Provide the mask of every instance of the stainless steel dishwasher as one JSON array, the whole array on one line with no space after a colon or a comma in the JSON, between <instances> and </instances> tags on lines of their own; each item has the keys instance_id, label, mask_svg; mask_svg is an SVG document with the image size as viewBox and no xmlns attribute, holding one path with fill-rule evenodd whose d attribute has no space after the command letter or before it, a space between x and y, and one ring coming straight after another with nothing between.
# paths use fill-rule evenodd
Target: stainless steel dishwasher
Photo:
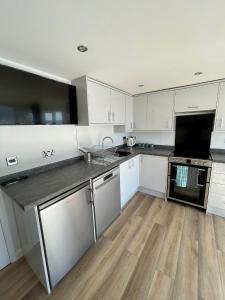
<instances>
[{"instance_id":1,"label":"stainless steel dishwasher","mask_svg":"<svg viewBox=\"0 0 225 300\"><path fill-rule=\"evenodd\" d=\"M90 184L86 184L76 189L66 193L39 207L39 212L45 250L49 275L50 279L51 289L55 286L76 263L95 240L93 220L93 208L92 204Z\"/></svg>"},{"instance_id":2,"label":"stainless steel dishwasher","mask_svg":"<svg viewBox=\"0 0 225 300\"><path fill-rule=\"evenodd\" d=\"M119 216L121 211L120 196L120 172L118 167L117 167L92 180L94 210L95 214L96 234L97 239L115 219L115 218Z\"/></svg>"}]
</instances>

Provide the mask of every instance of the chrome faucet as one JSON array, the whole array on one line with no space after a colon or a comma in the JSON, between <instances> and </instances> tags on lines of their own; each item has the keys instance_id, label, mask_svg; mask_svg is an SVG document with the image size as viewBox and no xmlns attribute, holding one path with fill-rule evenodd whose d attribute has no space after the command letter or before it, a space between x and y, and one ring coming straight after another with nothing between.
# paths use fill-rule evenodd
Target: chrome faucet
<instances>
[{"instance_id":1,"label":"chrome faucet","mask_svg":"<svg viewBox=\"0 0 225 300\"><path fill-rule=\"evenodd\" d=\"M113 146L114 144L114 140L109 136L105 136L102 141L102 148L104 151L104 143L106 139L110 139L112 143Z\"/></svg>"}]
</instances>

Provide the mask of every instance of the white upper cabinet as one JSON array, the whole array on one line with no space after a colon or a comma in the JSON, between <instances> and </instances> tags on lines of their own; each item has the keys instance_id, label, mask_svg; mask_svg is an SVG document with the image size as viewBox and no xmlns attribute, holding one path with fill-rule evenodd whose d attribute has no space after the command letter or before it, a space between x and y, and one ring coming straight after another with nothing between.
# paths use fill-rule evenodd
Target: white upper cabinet
<instances>
[{"instance_id":1,"label":"white upper cabinet","mask_svg":"<svg viewBox=\"0 0 225 300\"><path fill-rule=\"evenodd\" d=\"M134 107L134 130L147 130L148 125L147 118L148 97L146 94L144 95L139 95L134 97L134 104L133 109Z\"/></svg>"},{"instance_id":2,"label":"white upper cabinet","mask_svg":"<svg viewBox=\"0 0 225 300\"><path fill-rule=\"evenodd\" d=\"M156 131L169 131L173 130L174 118L174 91L164 91L166 92L161 92L153 93L149 94L148 99L148 117L149 121L148 124L149 128L148 129Z\"/></svg>"},{"instance_id":3,"label":"white upper cabinet","mask_svg":"<svg viewBox=\"0 0 225 300\"><path fill-rule=\"evenodd\" d=\"M142 131L146 130L151 131L169 131L173 130L174 116L174 91L164 91L166 92L161 92L139 95L134 97L134 130L138 130Z\"/></svg>"},{"instance_id":4,"label":"white upper cabinet","mask_svg":"<svg viewBox=\"0 0 225 300\"><path fill-rule=\"evenodd\" d=\"M88 126L90 124L96 124L125 125L125 110L126 94L121 92L106 85L83 76L72 81L72 82L76 87L77 100L78 120L78 125Z\"/></svg>"},{"instance_id":5,"label":"white upper cabinet","mask_svg":"<svg viewBox=\"0 0 225 300\"><path fill-rule=\"evenodd\" d=\"M125 122L125 94L122 93L118 91L111 89L110 97L111 109L110 114L111 112L110 121L111 123L116 124L124 124Z\"/></svg>"},{"instance_id":6,"label":"white upper cabinet","mask_svg":"<svg viewBox=\"0 0 225 300\"><path fill-rule=\"evenodd\" d=\"M92 123L96 123L103 124L107 123L111 121L111 117L110 96L110 90L109 88L91 81L87 81L87 90L88 102L89 118L89 122Z\"/></svg>"},{"instance_id":7,"label":"white upper cabinet","mask_svg":"<svg viewBox=\"0 0 225 300\"><path fill-rule=\"evenodd\" d=\"M184 112L201 111L214 110L216 109L218 92L218 83L212 83L214 84L209 84L205 85L189 87L176 90L175 99L175 112Z\"/></svg>"},{"instance_id":8,"label":"white upper cabinet","mask_svg":"<svg viewBox=\"0 0 225 300\"><path fill-rule=\"evenodd\" d=\"M216 117L215 126L215 130L218 131L225 131L225 82L222 82L220 85L220 89L218 103Z\"/></svg>"},{"instance_id":9,"label":"white upper cabinet","mask_svg":"<svg viewBox=\"0 0 225 300\"><path fill-rule=\"evenodd\" d=\"M133 123L133 97L129 96L126 95L126 132L130 132L133 131L134 128Z\"/></svg>"}]
</instances>

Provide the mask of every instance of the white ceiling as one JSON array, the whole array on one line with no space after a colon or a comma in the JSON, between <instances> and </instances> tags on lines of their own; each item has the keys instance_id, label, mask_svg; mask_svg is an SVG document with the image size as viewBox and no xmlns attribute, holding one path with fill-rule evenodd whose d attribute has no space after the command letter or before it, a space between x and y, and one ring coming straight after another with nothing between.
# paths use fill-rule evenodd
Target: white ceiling
<instances>
[{"instance_id":1,"label":"white ceiling","mask_svg":"<svg viewBox=\"0 0 225 300\"><path fill-rule=\"evenodd\" d=\"M0 57L4 58L69 79L87 75L120 88L133 94L138 93L221 78L225 78L225 1L211 0L169 0L116 0L65 0L61 1L53 0L0 0ZM80 44L87 45L90 50L86 53L79 53L75 48ZM197 77L192 75L197 71L202 71L203 75ZM144 88L138 88L139 83L145 84Z\"/></svg>"}]
</instances>

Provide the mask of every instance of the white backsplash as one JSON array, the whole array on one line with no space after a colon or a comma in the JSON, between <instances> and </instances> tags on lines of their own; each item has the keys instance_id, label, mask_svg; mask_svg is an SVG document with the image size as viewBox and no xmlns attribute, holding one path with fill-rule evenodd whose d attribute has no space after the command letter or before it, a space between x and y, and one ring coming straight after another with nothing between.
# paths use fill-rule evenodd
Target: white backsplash
<instances>
[{"instance_id":1,"label":"white backsplash","mask_svg":"<svg viewBox=\"0 0 225 300\"><path fill-rule=\"evenodd\" d=\"M225 132L214 132L212 133L211 142L211 148L225 149Z\"/></svg>"},{"instance_id":2,"label":"white backsplash","mask_svg":"<svg viewBox=\"0 0 225 300\"><path fill-rule=\"evenodd\" d=\"M123 133L114 133L113 126L91 126L81 127L73 125L42 125L26 126L20 125L22 126L0 126L0 176L3 176L28 169L70 158L75 157L82 154L78 150L78 145L83 146L90 147L101 144L103 137L109 135L114 139L114 145L122 144ZM11 156L17 156L18 160L18 165L11 166L7 166L6 162L6 158ZM42 151L54 149L55 155L48 158L43 158ZM106 145L111 146L111 143L107 141Z\"/></svg>"},{"instance_id":3,"label":"white backsplash","mask_svg":"<svg viewBox=\"0 0 225 300\"><path fill-rule=\"evenodd\" d=\"M147 133L141 132L136 132L130 135L136 136L137 140L137 142L148 143L159 145L165 145L172 146L174 145L175 137L175 133L173 132L145 132Z\"/></svg>"}]
</instances>

